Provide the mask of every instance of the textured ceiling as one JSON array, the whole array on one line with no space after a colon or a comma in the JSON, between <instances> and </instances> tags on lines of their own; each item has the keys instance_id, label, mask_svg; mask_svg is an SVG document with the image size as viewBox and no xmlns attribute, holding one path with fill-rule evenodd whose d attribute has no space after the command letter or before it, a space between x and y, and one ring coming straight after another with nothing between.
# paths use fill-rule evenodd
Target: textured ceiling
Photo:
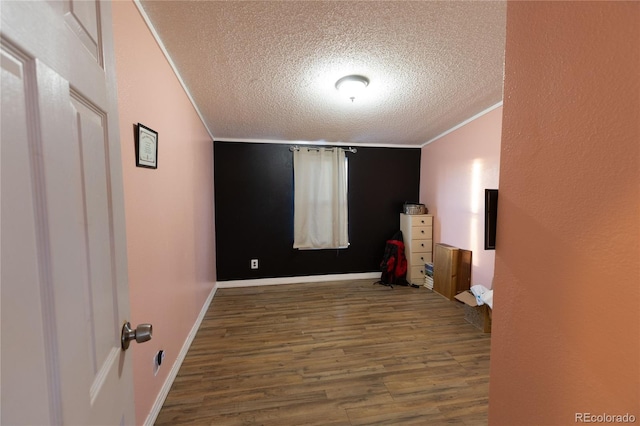
<instances>
[{"instance_id":1,"label":"textured ceiling","mask_svg":"<svg viewBox=\"0 0 640 426\"><path fill-rule=\"evenodd\" d=\"M217 140L277 140L379 145L419 146L502 100L506 5L505 1L282 1L143 1L141 5L158 34L201 113L212 136ZM334 85L339 78L349 74L362 74L370 79L366 92L352 102L340 96Z\"/></svg>"}]
</instances>

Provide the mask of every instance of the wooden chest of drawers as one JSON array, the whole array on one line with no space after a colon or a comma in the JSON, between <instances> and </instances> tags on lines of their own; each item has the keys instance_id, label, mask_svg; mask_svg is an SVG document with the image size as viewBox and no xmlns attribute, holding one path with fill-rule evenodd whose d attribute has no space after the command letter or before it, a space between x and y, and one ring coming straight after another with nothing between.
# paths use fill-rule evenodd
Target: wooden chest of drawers
<instances>
[{"instance_id":1,"label":"wooden chest of drawers","mask_svg":"<svg viewBox=\"0 0 640 426\"><path fill-rule=\"evenodd\" d=\"M470 289L472 252L468 250L464 250L447 244L436 243L434 253L434 286L433 290L451 300L459 293Z\"/></svg>"},{"instance_id":2,"label":"wooden chest of drawers","mask_svg":"<svg viewBox=\"0 0 640 426\"><path fill-rule=\"evenodd\" d=\"M405 252L407 260L407 281L413 284L424 285L425 267L425 263L432 262L433 242L433 215L409 215L402 213L400 216L400 228L402 232L405 246Z\"/></svg>"}]
</instances>

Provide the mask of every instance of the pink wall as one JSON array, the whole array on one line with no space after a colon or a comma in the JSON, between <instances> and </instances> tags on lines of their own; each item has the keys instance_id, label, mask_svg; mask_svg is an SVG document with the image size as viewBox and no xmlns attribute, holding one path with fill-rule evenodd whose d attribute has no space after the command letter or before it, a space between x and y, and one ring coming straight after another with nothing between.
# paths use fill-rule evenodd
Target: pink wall
<instances>
[{"instance_id":1,"label":"pink wall","mask_svg":"<svg viewBox=\"0 0 640 426\"><path fill-rule=\"evenodd\" d=\"M484 250L484 188L498 189L500 148L502 117L502 108L499 107L441 138L423 147L421 158L420 202L426 204L430 213L434 213L434 242L441 242L472 251L472 285L480 284L491 289L493 279L495 252L491 250Z\"/></svg>"},{"instance_id":2,"label":"pink wall","mask_svg":"<svg viewBox=\"0 0 640 426\"><path fill-rule=\"evenodd\" d=\"M508 6L498 234L495 269L489 417L490 425L573 425L576 413L633 415L640 421L640 27L640 2L528 2L510 1Z\"/></svg>"},{"instance_id":3,"label":"pink wall","mask_svg":"<svg viewBox=\"0 0 640 426\"><path fill-rule=\"evenodd\" d=\"M206 130L134 4L129 1L112 3L122 148L132 325L148 322L153 324L153 340L133 347L135 404L137 425L144 423L175 360L214 285L215 269L213 201L213 144ZM139 122L159 132L158 170L135 168L133 125ZM166 351L165 364L154 378L152 359L160 348Z\"/></svg>"}]
</instances>

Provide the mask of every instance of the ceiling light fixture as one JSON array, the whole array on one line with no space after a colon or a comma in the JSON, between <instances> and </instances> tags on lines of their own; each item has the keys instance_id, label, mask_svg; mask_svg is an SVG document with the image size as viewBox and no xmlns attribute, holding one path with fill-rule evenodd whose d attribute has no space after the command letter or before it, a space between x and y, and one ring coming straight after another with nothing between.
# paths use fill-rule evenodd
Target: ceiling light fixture
<instances>
[{"instance_id":1,"label":"ceiling light fixture","mask_svg":"<svg viewBox=\"0 0 640 426\"><path fill-rule=\"evenodd\" d=\"M349 75L339 79L335 85L336 89L342 94L349 98L353 102L356 96L362 93L369 83L369 78L359 75Z\"/></svg>"}]
</instances>

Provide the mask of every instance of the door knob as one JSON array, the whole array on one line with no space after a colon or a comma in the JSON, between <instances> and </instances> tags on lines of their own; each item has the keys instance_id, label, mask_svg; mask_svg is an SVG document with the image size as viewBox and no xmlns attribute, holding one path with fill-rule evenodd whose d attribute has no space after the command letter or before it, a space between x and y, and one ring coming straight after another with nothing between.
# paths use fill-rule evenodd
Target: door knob
<instances>
[{"instance_id":1,"label":"door knob","mask_svg":"<svg viewBox=\"0 0 640 426\"><path fill-rule=\"evenodd\" d=\"M127 350L129 346L131 340L135 340L138 343L142 343L147 341L152 338L152 324L141 324L137 326L135 330L131 328L130 322L126 321L123 326L121 336L121 344L122 350Z\"/></svg>"}]
</instances>

